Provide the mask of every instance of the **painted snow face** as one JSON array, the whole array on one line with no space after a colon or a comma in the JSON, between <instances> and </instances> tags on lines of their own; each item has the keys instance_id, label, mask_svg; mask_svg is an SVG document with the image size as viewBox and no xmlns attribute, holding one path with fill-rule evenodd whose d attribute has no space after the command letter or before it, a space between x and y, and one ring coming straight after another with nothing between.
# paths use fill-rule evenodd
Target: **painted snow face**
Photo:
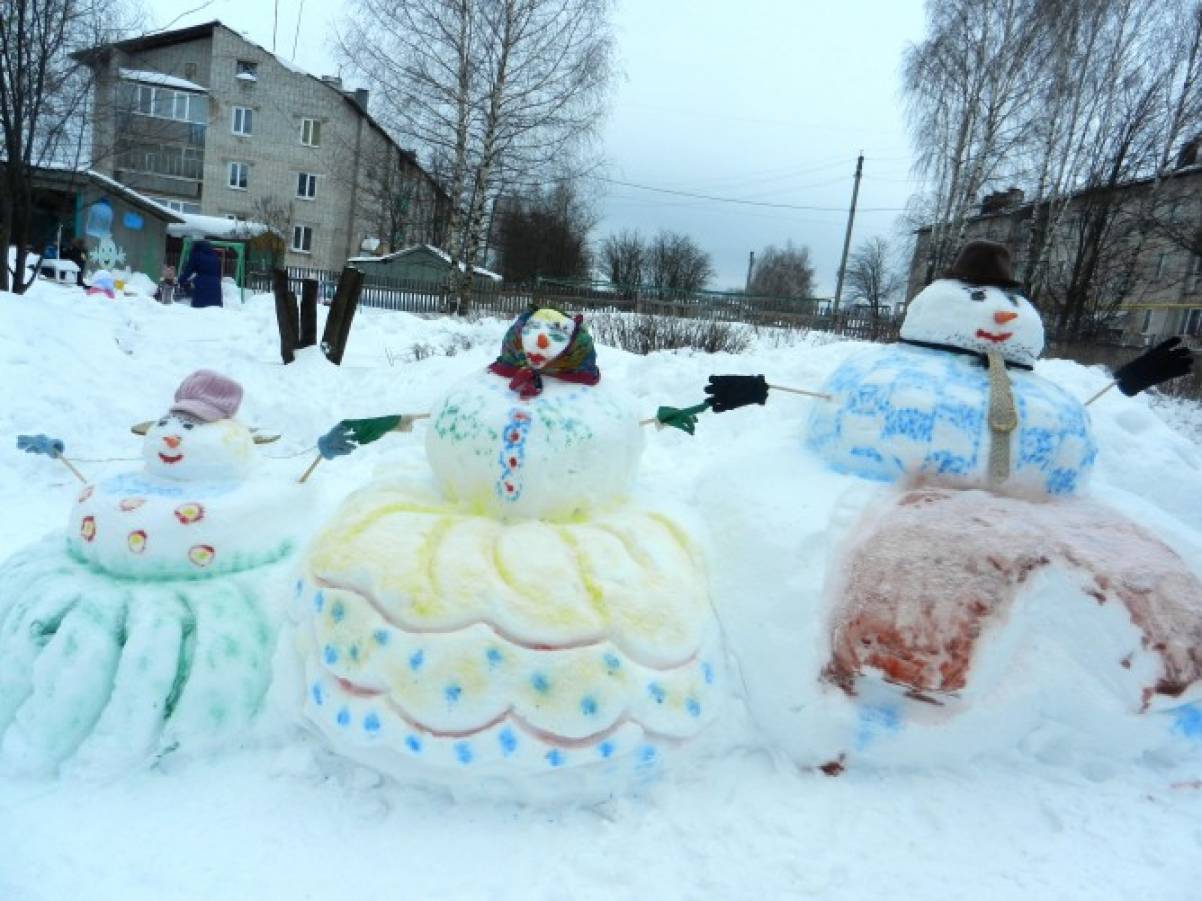
<instances>
[{"instance_id":1,"label":"painted snow face","mask_svg":"<svg viewBox=\"0 0 1202 901\"><path fill-rule=\"evenodd\" d=\"M546 309L540 309L530 316L523 328L521 338L523 351L530 366L535 369L541 369L558 356L567 348L573 333L574 321L557 311Z\"/></svg>"},{"instance_id":2,"label":"painted snow face","mask_svg":"<svg viewBox=\"0 0 1202 901\"><path fill-rule=\"evenodd\" d=\"M956 279L940 279L931 283L910 302L900 334L903 339L953 346L981 353L999 352L1007 362L1032 365L1042 352L1045 339L1042 321L1030 301L1015 289L970 284Z\"/></svg>"},{"instance_id":3,"label":"painted snow face","mask_svg":"<svg viewBox=\"0 0 1202 901\"><path fill-rule=\"evenodd\" d=\"M145 436L143 450L147 471L154 475L180 481L201 480L238 480L246 474L254 459L254 444L250 431L242 424L230 419L225 419L207 423L181 413L170 413L151 425Z\"/></svg>"}]
</instances>

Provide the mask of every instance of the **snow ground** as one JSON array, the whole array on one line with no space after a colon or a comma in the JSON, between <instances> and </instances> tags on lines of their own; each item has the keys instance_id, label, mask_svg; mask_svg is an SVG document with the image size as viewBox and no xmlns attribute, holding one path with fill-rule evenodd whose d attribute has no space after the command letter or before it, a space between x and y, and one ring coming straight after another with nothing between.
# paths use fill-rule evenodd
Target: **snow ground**
<instances>
[{"instance_id":1,"label":"snow ground","mask_svg":"<svg viewBox=\"0 0 1202 901\"><path fill-rule=\"evenodd\" d=\"M1095 775L1020 759L983 762L953 770L897 771L852 768L837 779L799 769L769 751L737 705L728 712L717 759L691 761L643 794L589 807L547 808L451 801L440 794L394 784L326 754L315 741L298 733L207 760L165 760L153 770L107 781L0 779L0 900L19 901L254 898L267 901L364 894L420 898L856 898L885 894L906 898L1198 898L1202 890L1202 772L1196 764L1157 769L1131 765ZM279 364L273 306L265 295L233 308L196 311L137 298L110 301L41 283L31 296L0 295L0 432L0 560L64 522L76 483L65 467L15 451L13 435L40 431L62 438L83 471L94 478L138 466L140 447L127 426L160 415L181 377L201 366L229 373L247 388L241 419L285 437L268 448L266 467L299 474L310 461L314 440L340 418L424 410L441 387L494 357L506 323L443 321L367 309L358 313L344 366L334 369L312 351L288 368ZM1184 555L1202 547L1202 459L1195 407L1165 407L1111 393L1091 409L1102 452L1091 492L1155 529ZM789 344L765 335L745 355L657 354L642 358L603 347L600 362L606 378L625 384L648 407L695 404L711 372L766 372L774 382L812 388L858 345L813 338ZM800 444L809 402L773 398L770 408L702 418L695 438L669 430L649 438L638 490L689 504L700 481L724 477L723 463L762 446L770 455ZM421 438L398 436L318 467L311 483L325 512L381 465L424 467ZM1105 383L1102 371L1050 360L1039 371L1083 397ZM731 471L731 482L758 474Z\"/></svg>"}]
</instances>

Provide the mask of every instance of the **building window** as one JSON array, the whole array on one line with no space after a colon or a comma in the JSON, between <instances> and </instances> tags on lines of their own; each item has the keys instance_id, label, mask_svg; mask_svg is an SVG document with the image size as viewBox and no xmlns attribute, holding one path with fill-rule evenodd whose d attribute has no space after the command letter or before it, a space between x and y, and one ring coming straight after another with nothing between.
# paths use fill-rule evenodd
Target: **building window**
<instances>
[{"instance_id":1,"label":"building window","mask_svg":"<svg viewBox=\"0 0 1202 901\"><path fill-rule=\"evenodd\" d=\"M232 130L234 134L239 135L248 136L253 134L253 109L242 107L233 107L232 114Z\"/></svg>"},{"instance_id":2,"label":"building window","mask_svg":"<svg viewBox=\"0 0 1202 901\"><path fill-rule=\"evenodd\" d=\"M258 73L258 62L240 59L236 61L236 78L246 81L257 81Z\"/></svg>"},{"instance_id":3,"label":"building window","mask_svg":"<svg viewBox=\"0 0 1202 901\"><path fill-rule=\"evenodd\" d=\"M1143 320L1140 330L1142 334L1149 334L1153 311L1150 309L1145 309Z\"/></svg>"},{"instance_id":4,"label":"building window","mask_svg":"<svg viewBox=\"0 0 1202 901\"><path fill-rule=\"evenodd\" d=\"M228 186L231 188L245 190L248 185L248 164L244 162L230 162L228 172Z\"/></svg>"},{"instance_id":5,"label":"building window","mask_svg":"<svg viewBox=\"0 0 1202 901\"><path fill-rule=\"evenodd\" d=\"M293 231L292 245L291 247L292 251L306 254L311 252L313 231L312 227L304 225L295 225Z\"/></svg>"},{"instance_id":6,"label":"building window","mask_svg":"<svg viewBox=\"0 0 1202 901\"><path fill-rule=\"evenodd\" d=\"M316 194L316 189L317 177L314 173L298 173L297 197L303 199L314 199Z\"/></svg>"},{"instance_id":7,"label":"building window","mask_svg":"<svg viewBox=\"0 0 1202 901\"><path fill-rule=\"evenodd\" d=\"M1169 255L1167 252L1162 252L1158 257L1155 271L1154 280L1158 282L1163 279L1167 264L1167 260Z\"/></svg>"},{"instance_id":8,"label":"building window","mask_svg":"<svg viewBox=\"0 0 1202 901\"><path fill-rule=\"evenodd\" d=\"M1202 309L1192 309L1187 314L1184 331L1187 336L1196 337L1202 336Z\"/></svg>"},{"instance_id":9,"label":"building window","mask_svg":"<svg viewBox=\"0 0 1202 901\"><path fill-rule=\"evenodd\" d=\"M321 122L318 120L305 118L301 121L301 143L304 145L314 147L320 146Z\"/></svg>"},{"instance_id":10,"label":"building window","mask_svg":"<svg viewBox=\"0 0 1202 901\"><path fill-rule=\"evenodd\" d=\"M206 101L205 96L167 88L143 84L139 84L134 87L133 111L141 115L202 124L206 121Z\"/></svg>"},{"instance_id":11,"label":"building window","mask_svg":"<svg viewBox=\"0 0 1202 901\"><path fill-rule=\"evenodd\" d=\"M176 212L194 214L199 214L201 210L200 204L167 198L155 197L157 198L151 198L161 205L166 207Z\"/></svg>"}]
</instances>

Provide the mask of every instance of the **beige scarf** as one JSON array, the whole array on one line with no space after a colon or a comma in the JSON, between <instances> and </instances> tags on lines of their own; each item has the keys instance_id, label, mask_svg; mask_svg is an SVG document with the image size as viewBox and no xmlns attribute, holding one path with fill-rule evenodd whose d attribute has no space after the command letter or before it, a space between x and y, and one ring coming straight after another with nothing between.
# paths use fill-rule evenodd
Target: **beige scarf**
<instances>
[{"instance_id":1,"label":"beige scarf","mask_svg":"<svg viewBox=\"0 0 1202 901\"><path fill-rule=\"evenodd\" d=\"M988 362L989 396L988 421L990 432L989 467L989 485L997 487L1009 479L1011 468L1011 433L1017 428L1018 420L1011 386L1003 357L998 352L989 352L987 356Z\"/></svg>"}]
</instances>

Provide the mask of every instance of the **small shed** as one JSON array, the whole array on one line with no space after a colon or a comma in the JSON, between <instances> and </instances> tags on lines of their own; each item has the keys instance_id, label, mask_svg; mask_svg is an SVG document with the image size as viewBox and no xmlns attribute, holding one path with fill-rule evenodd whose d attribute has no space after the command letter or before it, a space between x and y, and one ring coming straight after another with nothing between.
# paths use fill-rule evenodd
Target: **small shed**
<instances>
[{"instance_id":1,"label":"small shed","mask_svg":"<svg viewBox=\"0 0 1202 901\"><path fill-rule=\"evenodd\" d=\"M429 244L418 244L381 257L369 256L352 257L348 263L363 271L366 281L376 280L445 283L451 263L451 256L446 252ZM498 284L503 280L500 275L485 269L473 268L473 281L477 286ZM462 271L464 267L462 262L458 265Z\"/></svg>"},{"instance_id":2,"label":"small shed","mask_svg":"<svg viewBox=\"0 0 1202 901\"><path fill-rule=\"evenodd\" d=\"M33 210L32 250L37 254L56 255L77 238L84 244L88 270L103 269L141 271L157 281L163 264L167 229L170 224L182 222L180 215L102 174L89 170L45 166L32 168Z\"/></svg>"}]
</instances>

